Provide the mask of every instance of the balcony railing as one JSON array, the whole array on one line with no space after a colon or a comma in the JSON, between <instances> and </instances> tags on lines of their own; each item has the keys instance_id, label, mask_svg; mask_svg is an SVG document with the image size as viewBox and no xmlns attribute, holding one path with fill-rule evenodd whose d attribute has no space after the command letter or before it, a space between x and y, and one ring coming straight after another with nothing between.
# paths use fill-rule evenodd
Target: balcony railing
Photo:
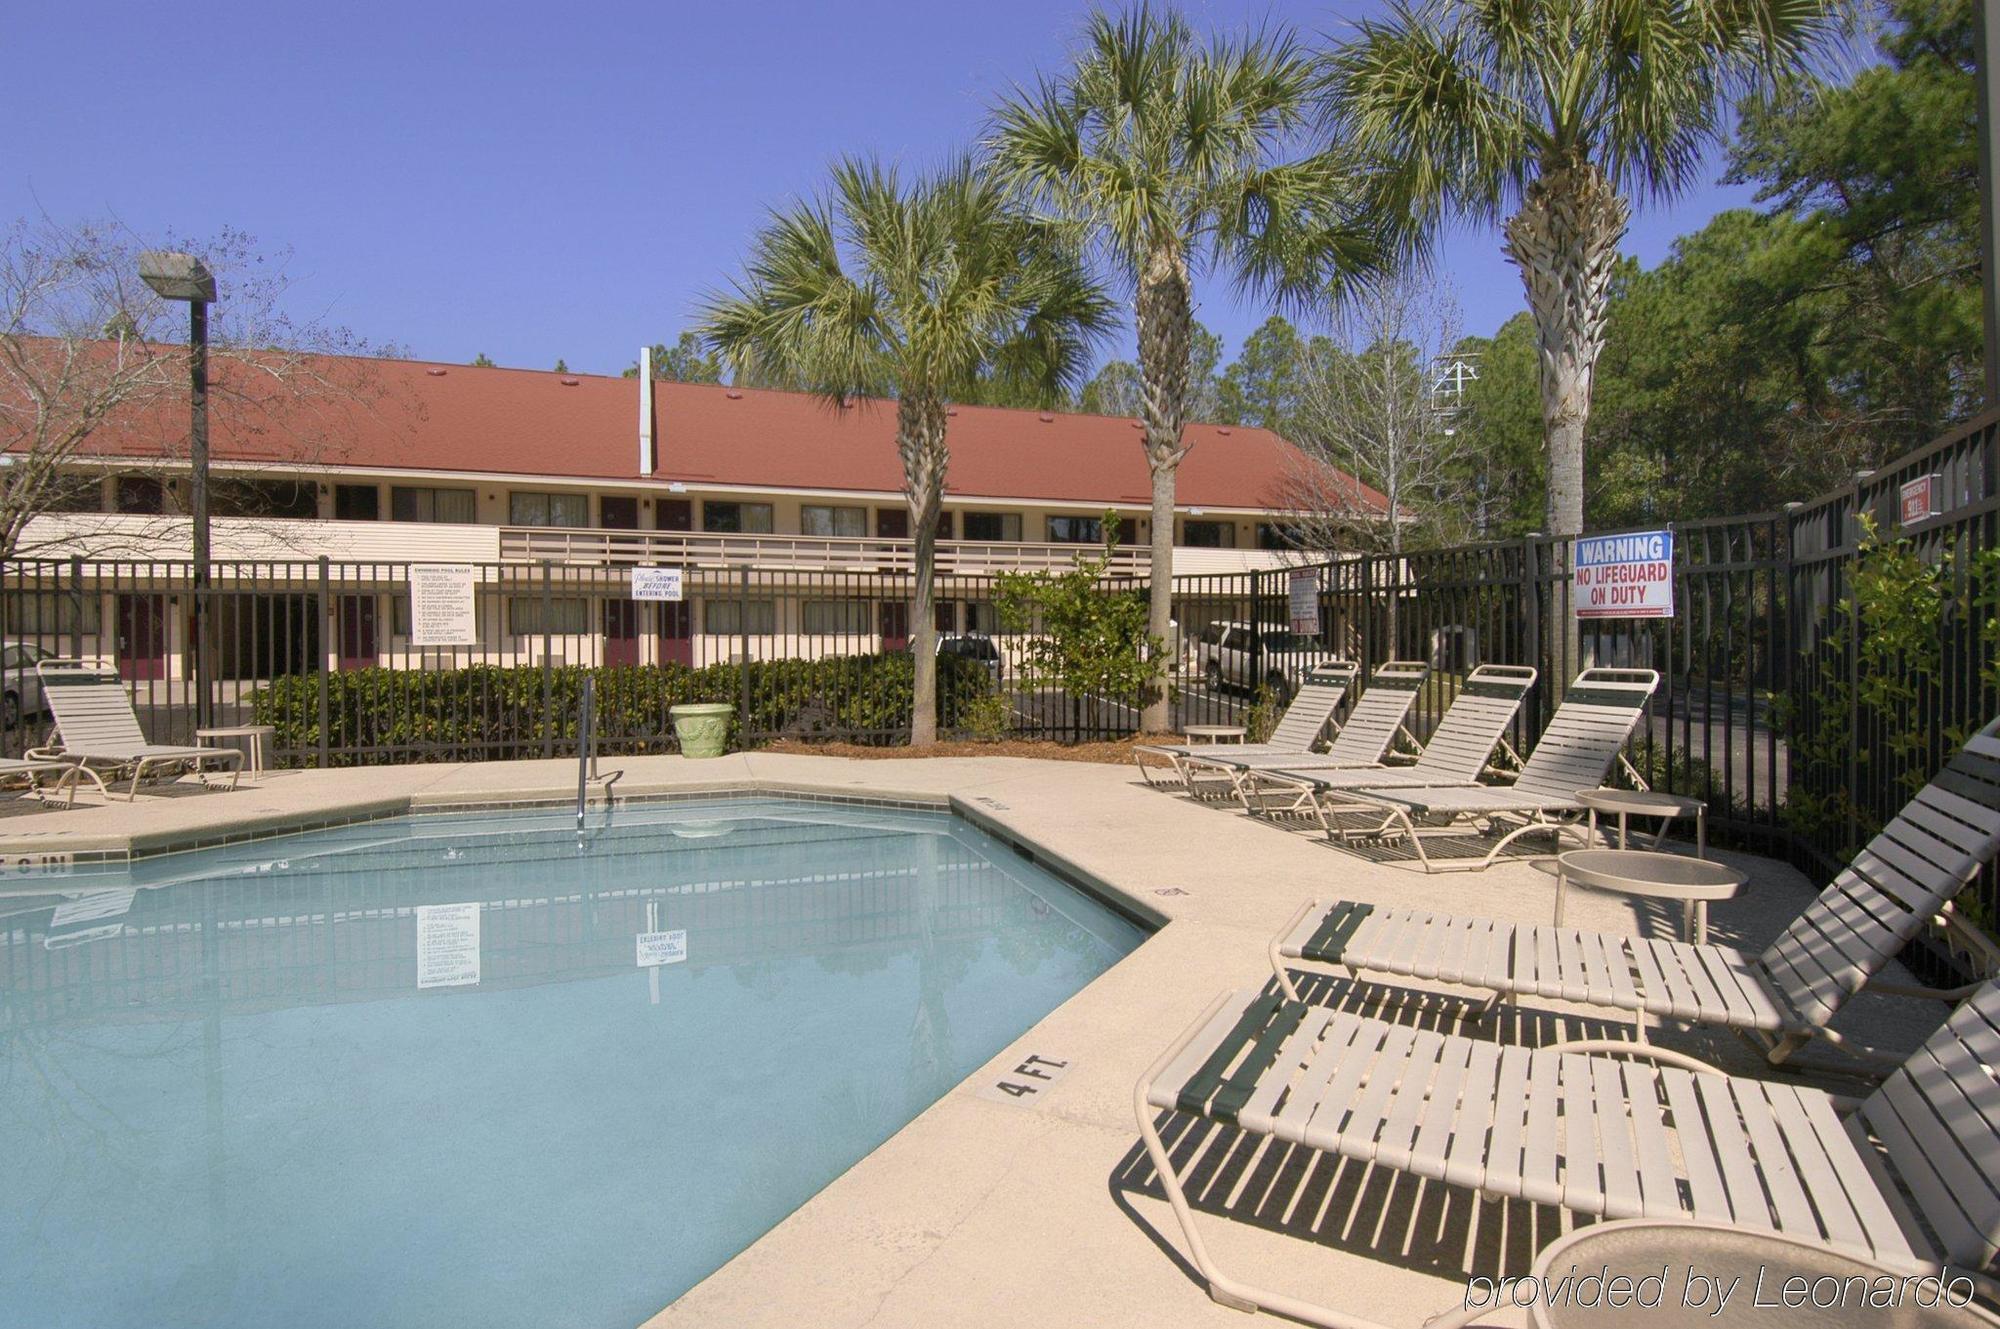
<instances>
[{"instance_id":1,"label":"balcony railing","mask_svg":"<svg viewBox=\"0 0 2000 1329\"><path fill-rule=\"evenodd\" d=\"M907 539L564 528L499 527L502 560L546 560L567 564L676 565L693 569L751 567L766 570L801 569L908 574L914 571L915 543ZM1078 554L1091 555L1093 547L1076 544L944 540L937 543L936 564L939 575L1068 569ZM1145 547L1122 547L1115 553L1113 572L1143 575L1150 555Z\"/></svg>"},{"instance_id":2,"label":"balcony railing","mask_svg":"<svg viewBox=\"0 0 2000 1329\"><path fill-rule=\"evenodd\" d=\"M219 560L306 561L324 556L338 562L534 562L611 567L649 565L685 567L691 571L751 568L768 571L800 570L909 575L914 571L915 545L907 539L442 524L417 522L218 518L212 523L213 556ZM186 559L191 544L187 517L125 514L47 514L32 519L20 550L23 558ZM937 573L942 576L1061 570L1096 552L1094 546L1064 543L945 540L937 544ZM1255 550L1178 547L1174 564L1179 575L1223 574L1276 567L1288 561L1284 555ZM1116 551L1112 574L1144 576L1149 568L1149 548L1131 544Z\"/></svg>"}]
</instances>

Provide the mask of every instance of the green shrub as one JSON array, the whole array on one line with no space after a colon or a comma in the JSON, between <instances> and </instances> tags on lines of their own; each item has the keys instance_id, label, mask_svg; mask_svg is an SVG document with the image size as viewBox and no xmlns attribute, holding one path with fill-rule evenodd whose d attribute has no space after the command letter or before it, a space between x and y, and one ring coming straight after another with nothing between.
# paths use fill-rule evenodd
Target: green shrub
<instances>
[{"instance_id":1,"label":"green shrub","mask_svg":"<svg viewBox=\"0 0 2000 1329\"><path fill-rule=\"evenodd\" d=\"M339 766L541 756L547 748L573 753L585 667L475 666L444 671L371 668L326 676L328 763ZM752 662L749 666L749 737L839 738L880 743L907 741L915 672L908 653ZM740 747L744 667L724 663L700 669L672 663L595 670L595 725L600 753L672 752L670 707L683 703L722 702L740 708L731 721L730 743ZM304 675L279 678L250 696L255 723L274 726L273 751L302 765L315 762L320 744L320 676ZM939 659L939 723L949 727L993 690L989 675L977 663L948 655Z\"/></svg>"}]
</instances>

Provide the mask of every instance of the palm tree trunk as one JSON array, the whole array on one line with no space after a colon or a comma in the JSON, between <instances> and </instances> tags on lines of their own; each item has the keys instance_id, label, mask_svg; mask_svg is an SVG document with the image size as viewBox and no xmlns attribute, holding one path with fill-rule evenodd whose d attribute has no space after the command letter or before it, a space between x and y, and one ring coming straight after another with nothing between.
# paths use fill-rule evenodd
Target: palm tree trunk
<instances>
[{"instance_id":1,"label":"palm tree trunk","mask_svg":"<svg viewBox=\"0 0 2000 1329\"><path fill-rule=\"evenodd\" d=\"M898 446L903 464L915 545L915 568L910 639L915 673L910 746L918 749L935 744L937 736L937 638L935 616L935 571L936 535L949 456L946 435L946 409L943 401L905 398L898 403Z\"/></svg>"},{"instance_id":2,"label":"palm tree trunk","mask_svg":"<svg viewBox=\"0 0 2000 1329\"><path fill-rule=\"evenodd\" d=\"M1173 543L1177 469L1186 452L1183 437L1190 371L1192 317L1190 279L1184 257L1177 248L1162 245L1150 253L1137 285L1136 316L1142 388L1141 414L1145 449L1152 480L1148 636L1165 647L1172 631ZM1141 717L1141 732L1164 733L1172 724L1166 689L1162 686L1147 698Z\"/></svg>"},{"instance_id":3,"label":"palm tree trunk","mask_svg":"<svg viewBox=\"0 0 2000 1329\"><path fill-rule=\"evenodd\" d=\"M1548 534L1565 538L1582 532L1584 507L1584 436L1590 408L1595 365L1603 348L1608 305L1619 245L1629 220L1629 207L1597 165L1585 162L1545 169L1526 189L1522 207L1506 222L1504 250L1520 270L1537 329L1542 410L1548 459L1546 526Z\"/></svg>"},{"instance_id":4,"label":"palm tree trunk","mask_svg":"<svg viewBox=\"0 0 2000 1329\"><path fill-rule=\"evenodd\" d=\"M1504 250L1521 271L1538 337L1541 397L1547 455L1546 532L1566 544L1583 531L1585 499L1584 445L1596 364L1603 346L1617 247L1629 221L1629 207L1596 164L1584 162L1548 166L1526 189L1522 208L1506 222ZM1572 675L1583 666L1580 628L1573 609L1554 627L1556 655L1551 667L1556 695L1563 695Z\"/></svg>"}]
</instances>

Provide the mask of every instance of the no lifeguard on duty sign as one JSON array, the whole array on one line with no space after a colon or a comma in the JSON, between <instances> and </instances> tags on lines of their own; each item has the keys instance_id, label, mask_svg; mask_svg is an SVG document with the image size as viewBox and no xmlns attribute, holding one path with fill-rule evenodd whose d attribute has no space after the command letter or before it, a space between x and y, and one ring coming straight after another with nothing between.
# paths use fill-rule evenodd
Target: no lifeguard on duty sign
<instances>
[{"instance_id":1,"label":"no lifeguard on duty sign","mask_svg":"<svg viewBox=\"0 0 2000 1329\"><path fill-rule=\"evenodd\" d=\"M1673 616L1673 532L1664 530L1577 539L1574 547L1572 601L1578 619L1633 618L1669 618Z\"/></svg>"}]
</instances>

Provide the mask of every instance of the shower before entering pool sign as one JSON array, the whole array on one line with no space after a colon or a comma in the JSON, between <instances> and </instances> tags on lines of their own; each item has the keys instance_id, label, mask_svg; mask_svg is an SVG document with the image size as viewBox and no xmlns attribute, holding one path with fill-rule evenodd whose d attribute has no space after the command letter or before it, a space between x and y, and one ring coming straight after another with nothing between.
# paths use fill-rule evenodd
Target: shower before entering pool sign
<instances>
[{"instance_id":1,"label":"shower before entering pool sign","mask_svg":"<svg viewBox=\"0 0 2000 1329\"><path fill-rule=\"evenodd\" d=\"M1673 531L1666 530L1576 539L1574 546L1572 601L1577 619L1642 618L1671 618L1673 614Z\"/></svg>"},{"instance_id":2,"label":"shower before entering pool sign","mask_svg":"<svg viewBox=\"0 0 2000 1329\"><path fill-rule=\"evenodd\" d=\"M636 567L631 572L631 596L633 600L676 602L684 599L684 570L680 568L650 567Z\"/></svg>"}]
</instances>

